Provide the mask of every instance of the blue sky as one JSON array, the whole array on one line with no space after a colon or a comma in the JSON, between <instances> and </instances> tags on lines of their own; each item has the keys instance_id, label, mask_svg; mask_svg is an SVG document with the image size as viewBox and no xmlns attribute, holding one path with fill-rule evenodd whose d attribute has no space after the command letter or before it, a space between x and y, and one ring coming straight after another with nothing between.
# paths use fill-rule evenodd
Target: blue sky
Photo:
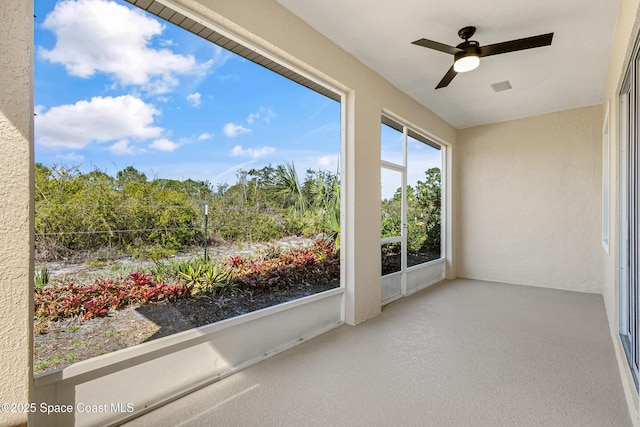
<instances>
[{"instance_id":1,"label":"blue sky","mask_svg":"<svg viewBox=\"0 0 640 427\"><path fill-rule=\"evenodd\" d=\"M442 151L433 148L409 136L407 138L407 160L406 165L404 165L403 152L403 134L397 130L383 124L381 127L381 159L399 166L406 166L407 182L408 186L414 186L418 180L425 181L425 172L429 169L435 167L441 168L442 160ZM391 198L402 184L402 178L401 173L391 169L382 168L381 175L381 190L382 198Z\"/></svg>"},{"instance_id":2,"label":"blue sky","mask_svg":"<svg viewBox=\"0 0 640 427\"><path fill-rule=\"evenodd\" d=\"M207 180L214 184L235 182L236 170L294 161L301 176L307 168L337 171L340 149L340 104L329 99L119 0L35 0L35 59L34 82L35 112L35 160L46 165L60 164L75 165L86 171L97 168L111 174L131 165L152 177Z\"/></svg>"}]
</instances>

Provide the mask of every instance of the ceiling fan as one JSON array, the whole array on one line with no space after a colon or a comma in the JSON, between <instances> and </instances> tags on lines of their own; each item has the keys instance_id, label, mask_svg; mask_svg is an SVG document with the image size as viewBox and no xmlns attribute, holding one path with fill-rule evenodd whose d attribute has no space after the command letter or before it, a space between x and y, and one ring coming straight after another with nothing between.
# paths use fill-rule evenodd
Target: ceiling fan
<instances>
[{"instance_id":1,"label":"ceiling fan","mask_svg":"<svg viewBox=\"0 0 640 427\"><path fill-rule=\"evenodd\" d=\"M469 40L475 33L476 27L472 26L468 26L459 30L458 35L465 41L455 47L444 44L423 38L412 42L414 44L454 55L454 63L436 87L436 89L448 86L449 84L458 73L470 71L478 67L481 57L494 55L551 45L553 33L544 34L485 46L480 46L477 41Z\"/></svg>"}]
</instances>

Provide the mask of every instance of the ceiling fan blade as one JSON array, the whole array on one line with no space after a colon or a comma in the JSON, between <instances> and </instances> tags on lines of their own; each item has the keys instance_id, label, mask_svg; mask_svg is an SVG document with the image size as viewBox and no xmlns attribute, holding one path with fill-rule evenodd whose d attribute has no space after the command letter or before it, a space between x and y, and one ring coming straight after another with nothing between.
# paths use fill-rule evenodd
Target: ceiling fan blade
<instances>
[{"instance_id":1,"label":"ceiling fan blade","mask_svg":"<svg viewBox=\"0 0 640 427\"><path fill-rule=\"evenodd\" d=\"M483 57L534 48L551 45L554 32L541 35L525 38L499 43L480 47L480 57Z\"/></svg>"},{"instance_id":2,"label":"ceiling fan blade","mask_svg":"<svg viewBox=\"0 0 640 427\"><path fill-rule=\"evenodd\" d=\"M423 38L412 42L412 44L418 45L424 47L429 48L454 55L463 52L463 50L458 48L437 42Z\"/></svg>"},{"instance_id":3,"label":"ceiling fan blade","mask_svg":"<svg viewBox=\"0 0 640 427\"><path fill-rule=\"evenodd\" d=\"M453 66L451 66L451 67L442 79L438 84L435 89L437 89L448 86L453 79L458 73L454 70Z\"/></svg>"}]
</instances>

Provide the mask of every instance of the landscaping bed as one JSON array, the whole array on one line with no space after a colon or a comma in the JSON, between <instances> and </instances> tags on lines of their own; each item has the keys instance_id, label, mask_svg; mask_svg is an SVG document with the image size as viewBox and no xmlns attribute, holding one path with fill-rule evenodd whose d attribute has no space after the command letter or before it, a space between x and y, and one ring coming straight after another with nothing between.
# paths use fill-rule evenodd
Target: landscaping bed
<instances>
[{"instance_id":1,"label":"landscaping bed","mask_svg":"<svg viewBox=\"0 0 640 427\"><path fill-rule=\"evenodd\" d=\"M233 256L222 264L200 259L176 263L157 263L155 268L144 272L136 271L122 277L97 279L91 283L78 285L70 283L36 289L34 365L35 374L66 366L76 362L176 333L331 289L339 286L339 256L332 242L316 241L311 247L282 250L272 247L256 256Z\"/></svg>"}]
</instances>

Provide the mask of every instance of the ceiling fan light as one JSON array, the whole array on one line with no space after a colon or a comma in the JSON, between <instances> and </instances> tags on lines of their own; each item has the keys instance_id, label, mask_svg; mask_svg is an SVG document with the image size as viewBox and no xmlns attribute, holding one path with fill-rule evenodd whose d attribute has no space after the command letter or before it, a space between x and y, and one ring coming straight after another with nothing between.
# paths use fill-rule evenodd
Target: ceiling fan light
<instances>
[{"instance_id":1,"label":"ceiling fan light","mask_svg":"<svg viewBox=\"0 0 640 427\"><path fill-rule=\"evenodd\" d=\"M473 70L479 66L480 60L479 56L473 55L467 55L456 59L453 66L455 71L459 73L467 72Z\"/></svg>"}]
</instances>

